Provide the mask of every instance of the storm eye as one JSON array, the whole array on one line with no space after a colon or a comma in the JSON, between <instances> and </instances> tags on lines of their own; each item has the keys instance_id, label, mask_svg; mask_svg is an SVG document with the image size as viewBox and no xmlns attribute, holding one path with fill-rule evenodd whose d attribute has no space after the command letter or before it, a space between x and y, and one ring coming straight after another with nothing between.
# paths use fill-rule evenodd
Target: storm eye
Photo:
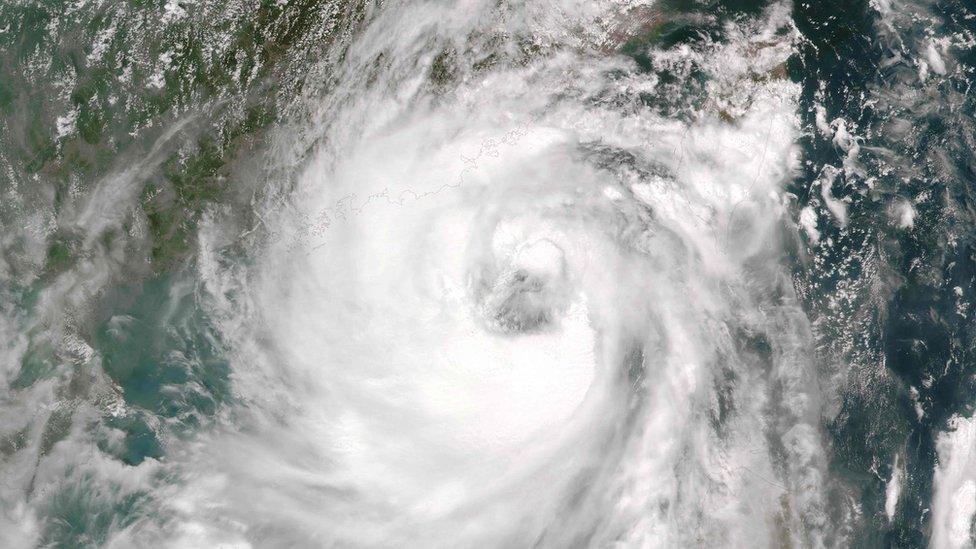
<instances>
[{"instance_id":1,"label":"storm eye","mask_svg":"<svg viewBox=\"0 0 976 549\"><path fill-rule=\"evenodd\" d=\"M502 258L497 264L484 270L477 278L475 297L480 315L490 330L508 334L530 332L543 329L553 323L565 309L568 299L565 259L562 249L550 240L544 239L522 245L509 257Z\"/></svg>"}]
</instances>

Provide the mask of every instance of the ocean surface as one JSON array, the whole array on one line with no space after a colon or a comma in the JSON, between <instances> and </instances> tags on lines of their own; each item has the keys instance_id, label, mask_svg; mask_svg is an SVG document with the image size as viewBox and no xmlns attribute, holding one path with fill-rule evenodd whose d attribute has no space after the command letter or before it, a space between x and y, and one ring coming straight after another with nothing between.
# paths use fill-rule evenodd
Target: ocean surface
<instances>
[{"instance_id":1,"label":"ocean surface","mask_svg":"<svg viewBox=\"0 0 976 549\"><path fill-rule=\"evenodd\" d=\"M370 548L975 547L976 530L976 5L970 0L563 0L351 1L341 0L3 0L0 4L0 548Z\"/></svg>"}]
</instances>

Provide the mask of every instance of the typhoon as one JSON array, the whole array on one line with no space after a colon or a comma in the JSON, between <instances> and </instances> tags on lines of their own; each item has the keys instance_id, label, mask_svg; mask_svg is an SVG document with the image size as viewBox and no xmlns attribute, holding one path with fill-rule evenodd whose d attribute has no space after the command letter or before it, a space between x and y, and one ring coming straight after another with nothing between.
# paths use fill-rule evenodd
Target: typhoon
<instances>
[{"instance_id":1,"label":"typhoon","mask_svg":"<svg viewBox=\"0 0 976 549\"><path fill-rule=\"evenodd\" d=\"M197 0L36 2L13 0L0 7L0 548L181 548L972 547L976 544L976 270L976 7L963 0L771 1L694 0L518 1Z\"/></svg>"}]
</instances>

